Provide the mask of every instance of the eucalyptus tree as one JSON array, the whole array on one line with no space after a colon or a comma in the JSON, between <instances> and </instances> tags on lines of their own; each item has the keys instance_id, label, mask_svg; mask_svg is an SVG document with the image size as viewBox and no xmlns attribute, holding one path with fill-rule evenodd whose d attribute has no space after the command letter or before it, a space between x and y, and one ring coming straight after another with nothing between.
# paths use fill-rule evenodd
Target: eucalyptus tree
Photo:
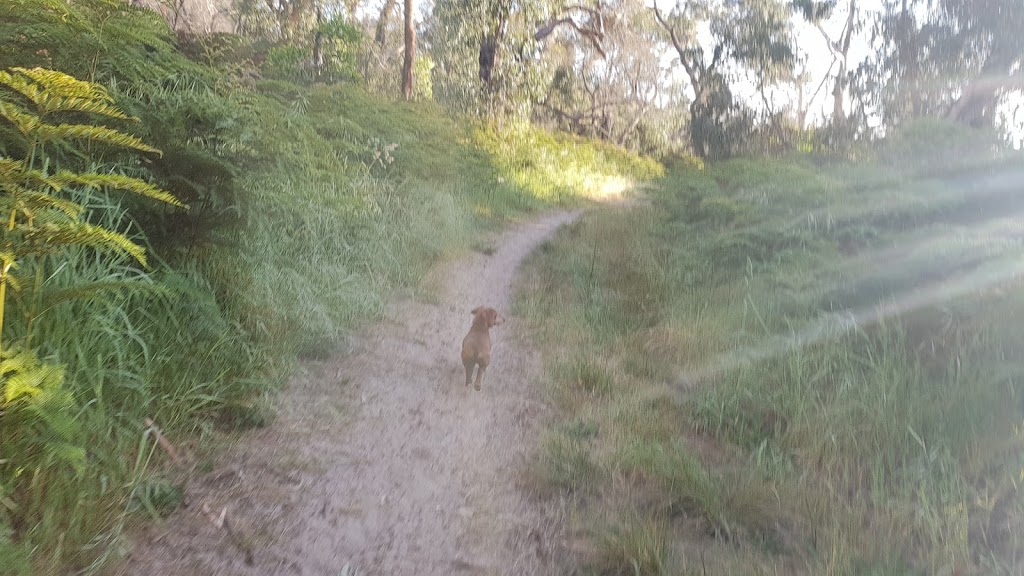
<instances>
[{"instance_id":1,"label":"eucalyptus tree","mask_svg":"<svg viewBox=\"0 0 1024 576\"><path fill-rule=\"evenodd\" d=\"M857 72L861 90L882 118L886 126L895 126L912 119L924 117L944 118L975 127L994 128L998 120L997 109L1008 95L1024 89L1024 3L1018 0L887 0L873 21L871 31L873 54Z\"/></svg>"},{"instance_id":2,"label":"eucalyptus tree","mask_svg":"<svg viewBox=\"0 0 1024 576\"><path fill-rule=\"evenodd\" d=\"M402 97L406 100L411 100L413 97L413 68L415 56L415 47L416 41L413 14L413 0L404 0L404 58L403 62L401 86Z\"/></svg>"},{"instance_id":3,"label":"eucalyptus tree","mask_svg":"<svg viewBox=\"0 0 1024 576\"><path fill-rule=\"evenodd\" d=\"M606 36L605 22L609 13L601 0L588 5L570 3L563 0L525 0L513 3L502 0L438 0L434 5L429 31L429 43L436 62L434 85L438 96L450 106L489 115L528 115L534 102L542 97L553 76L553 68L545 52L562 38L570 38L575 42L588 44L600 53Z\"/></svg>"},{"instance_id":4,"label":"eucalyptus tree","mask_svg":"<svg viewBox=\"0 0 1024 576\"><path fill-rule=\"evenodd\" d=\"M964 66L958 80L958 95L946 112L947 118L975 126L990 126L995 120L994 111L1004 96L1010 93L1024 91L1024 3L1019 0L941 0L939 4L937 23L957 58Z\"/></svg>"},{"instance_id":5,"label":"eucalyptus tree","mask_svg":"<svg viewBox=\"0 0 1024 576\"><path fill-rule=\"evenodd\" d=\"M836 69L832 85L833 108L832 117L833 122L842 122L846 117L844 105L846 92L850 82L849 56L853 37L861 31L863 23L857 0L792 0L793 8L821 34L832 57L832 63L826 76L832 75L832 70ZM825 28L824 23L837 16L843 18L843 24L838 34L830 34ZM844 6L846 13L839 13ZM845 5L840 7L841 2Z\"/></svg>"},{"instance_id":6,"label":"eucalyptus tree","mask_svg":"<svg viewBox=\"0 0 1024 576\"><path fill-rule=\"evenodd\" d=\"M601 43L580 42L568 35L556 34L545 51L554 70L552 79L534 111L534 119L581 135L599 138L646 153L664 153L673 147L686 117L679 103L682 93L679 78L674 78L663 62L664 48L652 13L647 9L643 0L612 0L605 4L604 36Z\"/></svg>"},{"instance_id":7,"label":"eucalyptus tree","mask_svg":"<svg viewBox=\"0 0 1024 576\"><path fill-rule=\"evenodd\" d=\"M727 156L736 142L746 131L742 106L734 96L729 77L741 71L753 71L762 88L777 82L791 73L794 60L791 13L787 3L776 0L680 0L667 11L655 0L652 8L656 19L674 50L690 84L693 95L690 107L690 140L695 153L706 158L715 159Z\"/></svg>"}]
</instances>

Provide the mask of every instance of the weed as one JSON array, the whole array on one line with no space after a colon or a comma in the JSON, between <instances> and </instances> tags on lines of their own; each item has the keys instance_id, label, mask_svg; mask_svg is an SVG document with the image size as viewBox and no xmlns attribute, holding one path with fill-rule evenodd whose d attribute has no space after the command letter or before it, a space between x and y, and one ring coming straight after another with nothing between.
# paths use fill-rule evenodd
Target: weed
<instances>
[{"instance_id":1,"label":"weed","mask_svg":"<svg viewBox=\"0 0 1024 576\"><path fill-rule=\"evenodd\" d=\"M667 524L653 519L637 519L623 522L615 528L599 536L600 550L592 565L594 573L609 576L654 576L671 573L667 567L666 558L669 546Z\"/></svg>"}]
</instances>

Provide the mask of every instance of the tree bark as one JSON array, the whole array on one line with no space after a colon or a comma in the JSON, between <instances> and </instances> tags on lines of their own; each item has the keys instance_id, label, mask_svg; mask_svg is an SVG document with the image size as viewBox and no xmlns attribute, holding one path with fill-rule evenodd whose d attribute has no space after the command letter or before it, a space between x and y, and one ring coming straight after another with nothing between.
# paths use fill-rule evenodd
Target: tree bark
<instances>
[{"instance_id":1,"label":"tree bark","mask_svg":"<svg viewBox=\"0 0 1024 576\"><path fill-rule=\"evenodd\" d=\"M833 100L833 121L845 121L844 97L845 93L845 78L848 67L848 56L854 28L856 9L856 0L850 0L848 17L846 22L837 42L833 42L819 20L813 23L825 40L834 59L833 64L838 61L840 66L835 81L832 92Z\"/></svg>"},{"instance_id":2,"label":"tree bark","mask_svg":"<svg viewBox=\"0 0 1024 576\"><path fill-rule=\"evenodd\" d=\"M977 78L964 88L960 97L951 107L946 115L946 119L977 127L990 126L994 117L995 107L1001 94L1011 91L1024 91L1024 72L1020 72L1010 75L993 75Z\"/></svg>"},{"instance_id":3,"label":"tree bark","mask_svg":"<svg viewBox=\"0 0 1024 576\"><path fill-rule=\"evenodd\" d=\"M386 0L381 10L377 23L374 40L382 49L385 43L387 27L391 14L393 11L397 0Z\"/></svg>"},{"instance_id":4,"label":"tree bark","mask_svg":"<svg viewBox=\"0 0 1024 576\"><path fill-rule=\"evenodd\" d=\"M478 58L479 70L479 76L488 88L491 88L493 79L493 70L498 67L502 43L507 24L506 20L502 17L495 26L493 34L485 34L481 39Z\"/></svg>"},{"instance_id":5,"label":"tree bark","mask_svg":"<svg viewBox=\"0 0 1024 576\"><path fill-rule=\"evenodd\" d=\"M415 32L413 24L413 0L405 0L404 4L405 8L405 45L404 60L402 76L402 95L405 100L412 100L413 96L413 66L415 54Z\"/></svg>"},{"instance_id":6,"label":"tree bark","mask_svg":"<svg viewBox=\"0 0 1024 576\"><path fill-rule=\"evenodd\" d=\"M321 4L317 3L315 8L316 12L317 28L314 39L311 64L315 76L320 76L323 69L323 57L322 48L323 34L321 28L323 21L323 12Z\"/></svg>"}]
</instances>

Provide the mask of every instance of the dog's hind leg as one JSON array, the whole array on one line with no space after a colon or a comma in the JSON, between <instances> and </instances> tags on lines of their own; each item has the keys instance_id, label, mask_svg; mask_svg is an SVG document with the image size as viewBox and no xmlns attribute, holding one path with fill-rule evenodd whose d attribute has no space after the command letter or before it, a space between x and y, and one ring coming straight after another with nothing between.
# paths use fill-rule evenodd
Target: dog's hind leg
<instances>
[{"instance_id":1,"label":"dog's hind leg","mask_svg":"<svg viewBox=\"0 0 1024 576\"><path fill-rule=\"evenodd\" d=\"M464 363L465 370L466 376L465 386L467 387L471 384L473 370L474 366L474 363Z\"/></svg>"},{"instance_id":2,"label":"dog's hind leg","mask_svg":"<svg viewBox=\"0 0 1024 576\"><path fill-rule=\"evenodd\" d=\"M477 375L474 387L477 391L481 390L481 384L483 376L488 364L482 361L478 365Z\"/></svg>"}]
</instances>

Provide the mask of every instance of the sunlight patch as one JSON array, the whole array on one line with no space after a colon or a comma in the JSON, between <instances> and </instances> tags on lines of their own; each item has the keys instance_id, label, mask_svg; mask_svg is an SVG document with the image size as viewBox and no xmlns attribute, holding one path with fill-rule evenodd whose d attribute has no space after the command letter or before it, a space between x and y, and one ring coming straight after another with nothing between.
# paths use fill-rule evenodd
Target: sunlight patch
<instances>
[{"instance_id":1,"label":"sunlight patch","mask_svg":"<svg viewBox=\"0 0 1024 576\"><path fill-rule=\"evenodd\" d=\"M593 199L599 201L605 201L620 200L627 192L632 190L634 186L634 182L630 179L619 176L592 176L587 179L585 189L589 191L587 195Z\"/></svg>"}]
</instances>

